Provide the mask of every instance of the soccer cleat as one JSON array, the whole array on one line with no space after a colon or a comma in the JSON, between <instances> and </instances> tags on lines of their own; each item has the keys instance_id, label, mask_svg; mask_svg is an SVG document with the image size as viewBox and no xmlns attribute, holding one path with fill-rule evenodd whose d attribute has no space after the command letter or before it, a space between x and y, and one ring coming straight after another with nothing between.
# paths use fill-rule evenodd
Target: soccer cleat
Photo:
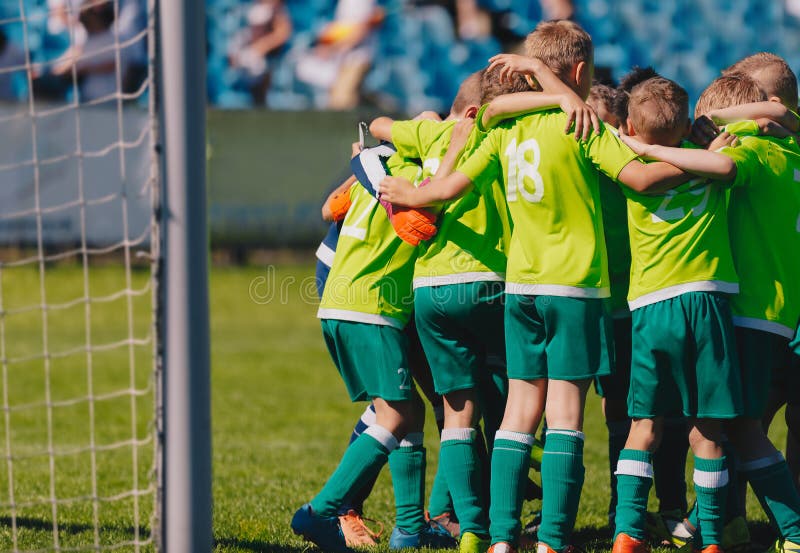
<instances>
[{"instance_id":1,"label":"soccer cleat","mask_svg":"<svg viewBox=\"0 0 800 553\"><path fill-rule=\"evenodd\" d=\"M800 553L800 544L792 542L785 540L778 540L764 553Z\"/></svg>"},{"instance_id":2,"label":"soccer cleat","mask_svg":"<svg viewBox=\"0 0 800 553\"><path fill-rule=\"evenodd\" d=\"M487 549L489 546L489 542L488 538L482 538L472 532L465 532L461 537L459 544L459 553L486 553Z\"/></svg>"},{"instance_id":3,"label":"soccer cleat","mask_svg":"<svg viewBox=\"0 0 800 553\"><path fill-rule=\"evenodd\" d=\"M688 521L683 516L680 510L655 513L648 512L646 518L646 530L651 539L658 542L662 545L680 547L684 546L692 540L695 530Z\"/></svg>"},{"instance_id":4,"label":"soccer cleat","mask_svg":"<svg viewBox=\"0 0 800 553\"><path fill-rule=\"evenodd\" d=\"M714 544L712 544L702 549L700 553L723 553L723 549L720 545Z\"/></svg>"},{"instance_id":5,"label":"soccer cleat","mask_svg":"<svg viewBox=\"0 0 800 553\"><path fill-rule=\"evenodd\" d=\"M444 528L454 538L458 539L460 535L460 525L455 515L449 512L445 512L434 517L430 517L430 513L426 512L425 517L429 524L433 523Z\"/></svg>"},{"instance_id":6,"label":"soccer cleat","mask_svg":"<svg viewBox=\"0 0 800 553\"><path fill-rule=\"evenodd\" d=\"M377 545L377 541L382 533L383 529L382 523L377 523L382 527L377 533L366 526L364 518L356 511L351 509L346 513L338 517L344 538L347 546L352 547L370 546Z\"/></svg>"},{"instance_id":7,"label":"soccer cleat","mask_svg":"<svg viewBox=\"0 0 800 553\"><path fill-rule=\"evenodd\" d=\"M447 530L433 521L429 521L430 525L425 527L422 531L414 534L409 533L396 526L393 530L389 542L389 550L396 550L406 548L422 548L426 547L435 548L449 548L456 549L458 542L450 534Z\"/></svg>"},{"instance_id":8,"label":"soccer cleat","mask_svg":"<svg viewBox=\"0 0 800 553\"><path fill-rule=\"evenodd\" d=\"M499 542L490 546L490 547L487 553L517 553L515 548L509 544L505 542Z\"/></svg>"},{"instance_id":9,"label":"soccer cleat","mask_svg":"<svg viewBox=\"0 0 800 553\"><path fill-rule=\"evenodd\" d=\"M304 505L296 511L291 522L291 527L294 533L317 545L321 550L336 553L352 553L351 549L347 546L338 517L325 517L314 514L309 503Z\"/></svg>"},{"instance_id":10,"label":"soccer cleat","mask_svg":"<svg viewBox=\"0 0 800 553\"><path fill-rule=\"evenodd\" d=\"M636 539L624 533L619 533L616 537L613 544L612 553L650 553L650 545L645 541Z\"/></svg>"},{"instance_id":11,"label":"soccer cleat","mask_svg":"<svg viewBox=\"0 0 800 553\"><path fill-rule=\"evenodd\" d=\"M738 516L729 521L724 527L721 538L721 548L727 553L743 553L750 549L750 535L746 520L743 516ZM800 553L799 549L797 553Z\"/></svg>"},{"instance_id":12,"label":"soccer cleat","mask_svg":"<svg viewBox=\"0 0 800 553\"><path fill-rule=\"evenodd\" d=\"M391 210L389 210L389 219L397 235L404 241L414 246L418 245L420 241L428 240L434 236L438 230L435 224L436 220L436 215L424 209L415 209L395 206L391 206Z\"/></svg>"},{"instance_id":13,"label":"soccer cleat","mask_svg":"<svg viewBox=\"0 0 800 553\"><path fill-rule=\"evenodd\" d=\"M521 532L519 542L519 548L522 550L529 550L536 549L538 544L538 539L537 535L542 519L540 511L536 511L531 521L524 526Z\"/></svg>"}]
</instances>

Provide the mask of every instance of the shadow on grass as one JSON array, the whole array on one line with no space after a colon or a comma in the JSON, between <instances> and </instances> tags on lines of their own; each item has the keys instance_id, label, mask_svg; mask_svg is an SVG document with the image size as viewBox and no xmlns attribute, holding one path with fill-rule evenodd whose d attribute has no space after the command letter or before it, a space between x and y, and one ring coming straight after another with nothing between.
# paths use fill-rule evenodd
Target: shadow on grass
<instances>
[{"instance_id":1,"label":"shadow on grass","mask_svg":"<svg viewBox=\"0 0 800 553\"><path fill-rule=\"evenodd\" d=\"M596 527L587 526L574 531L572 535L572 543L580 547L589 551L610 549L613 535L611 530L608 526Z\"/></svg>"},{"instance_id":2,"label":"shadow on grass","mask_svg":"<svg viewBox=\"0 0 800 553\"><path fill-rule=\"evenodd\" d=\"M261 540L253 540L230 538L223 538L214 540L217 546L236 548L247 550L259 553L303 553L308 551L311 546L301 547L282 544L271 543Z\"/></svg>"}]
</instances>

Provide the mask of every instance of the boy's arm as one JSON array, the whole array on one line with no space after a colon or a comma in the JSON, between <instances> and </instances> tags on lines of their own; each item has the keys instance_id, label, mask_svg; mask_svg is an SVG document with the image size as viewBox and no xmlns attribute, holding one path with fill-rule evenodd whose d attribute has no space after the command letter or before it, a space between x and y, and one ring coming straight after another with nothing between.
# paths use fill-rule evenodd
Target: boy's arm
<instances>
[{"instance_id":1,"label":"boy's arm","mask_svg":"<svg viewBox=\"0 0 800 553\"><path fill-rule=\"evenodd\" d=\"M394 120L385 116L381 116L372 121L369 126L369 130L370 134L379 140L386 141L391 141L391 130Z\"/></svg>"},{"instance_id":2,"label":"boy's arm","mask_svg":"<svg viewBox=\"0 0 800 553\"><path fill-rule=\"evenodd\" d=\"M621 140L625 143L641 157L665 162L694 175L715 180L733 180L736 175L736 165L729 157L710 150L670 147L658 145L645 144L631 136L620 136ZM730 145L736 140L736 136L723 132L713 143L715 150Z\"/></svg>"},{"instance_id":3,"label":"boy's arm","mask_svg":"<svg viewBox=\"0 0 800 553\"><path fill-rule=\"evenodd\" d=\"M713 110L706 114L714 123L720 126L735 122L748 120L769 119L777 123L792 132L798 132L800 129L800 120L797 115L782 104L777 102L763 101Z\"/></svg>"},{"instance_id":4,"label":"boy's arm","mask_svg":"<svg viewBox=\"0 0 800 553\"><path fill-rule=\"evenodd\" d=\"M454 170L474 127L474 119L467 118L460 121L454 126L447 152L443 158L434 177L438 179L450 175Z\"/></svg>"},{"instance_id":5,"label":"boy's arm","mask_svg":"<svg viewBox=\"0 0 800 553\"><path fill-rule=\"evenodd\" d=\"M644 163L638 160L633 160L623 167L616 180L637 193L655 195L661 194L690 180L691 175L674 166L664 162Z\"/></svg>"},{"instance_id":6,"label":"boy's arm","mask_svg":"<svg viewBox=\"0 0 800 553\"><path fill-rule=\"evenodd\" d=\"M755 121L759 128L759 133L764 136L769 136L782 139L792 137L798 140L798 135L790 131L789 129L770 119L764 118L757 118Z\"/></svg>"},{"instance_id":7,"label":"boy's arm","mask_svg":"<svg viewBox=\"0 0 800 553\"><path fill-rule=\"evenodd\" d=\"M410 181L401 177L386 176L381 183L381 199L396 205L410 207L417 207L434 206L438 204L455 198L463 194L472 185L472 181L463 173L455 172L443 178L432 179L426 186L415 187Z\"/></svg>"}]
</instances>

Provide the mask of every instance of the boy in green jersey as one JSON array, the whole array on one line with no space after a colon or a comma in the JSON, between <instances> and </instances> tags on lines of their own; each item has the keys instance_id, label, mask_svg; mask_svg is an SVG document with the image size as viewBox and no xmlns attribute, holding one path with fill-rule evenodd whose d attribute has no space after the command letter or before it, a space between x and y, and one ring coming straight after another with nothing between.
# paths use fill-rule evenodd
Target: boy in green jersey
<instances>
[{"instance_id":1,"label":"boy in green jersey","mask_svg":"<svg viewBox=\"0 0 800 553\"><path fill-rule=\"evenodd\" d=\"M350 551L343 536L337 512L346 499L377 474L388 460L392 474L397 514L390 547L451 546L455 542L446 531L427 525L423 510L425 452L422 446L424 411L421 400L412 382L407 355L407 338L403 331L411 315L411 280L416 250L397 237L382 205L363 187L356 182L350 189L351 204L344 219L331 271L327 280L318 312L327 346L353 401L373 400L377 419L347 448L339 465L319 494L295 513L291 525L294 531L328 551ZM387 162L389 172L415 179L420 167L395 153Z\"/></svg>"},{"instance_id":2,"label":"boy in green jersey","mask_svg":"<svg viewBox=\"0 0 800 553\"><path fill-rule=\"evenodd\" d=\"M563 135L569 118L560 110L551 110L506 121L490 131L476 152L453 174L419 189L400 179L385 178L381 188L386 200L403 205L427 205L457 197L482 180L502 180L514 226L511 237L506 274L506 345L510 394L501 428L496 435L492 461L490 528L493 553L513 551L520 532L519 516L534 433L546 408L548 428L542 465L543 518L538 535L540 551L565 550L575 521L583 478L583 407L587 390L594 377L610 373L610 321L603 299L610 296L602 219L599 213L598 170L640 191L666 190L688 180L687 174L671 165L662 163L643 164L614 134L602 126L584 142ZM539 59L583 99L588 95L593 72L591 39L574 21L541 22L526 41L528 55ZM481 125L497 116L491 103L481 116ZM519 59L507 57L512 74ZM536 63L535 59L525 58L525 63ZM503 98L525 96L525 92Z\"/></svg>"},{"instance_id":3,"label":"boy in green jersey","mask_svg":"<svg viewBox=\"0 0 800 553\"><path fill-rule=\"evenodd\" d=\"M728 125L727 130L740 135L739 145L723 151L736 162L739 169L729 204L729 230L734 261L740 278L741 292L732 301L745 398L745 414L729 424L728 435L736 450L743 476L747 478L764 508L778 527L782 540L777 547L787 550L800 550L800 499L785 461L764 433L761 420L766 410L772 372L791 366L788 344L794 333L794 326L800 314L800 258L787 252L800 251L800 184L800 150L795 137L779 138L752 135L745 123ZM762 61L760 75L773 72L781 77L772 79L767 94L780 100L791 110L796 109L797 85L793 74L785 63ZM732 103L725 86L726 79L743 79L743 74L732 73L713 82L698 102L696 115L709 114ZM797 393L788 396L796 410ZM791 411L787 410L791 429Z\"/></svg>"},{"instance_id":4,"label":"boy in green jersey","mask_svg":"<svg viewBox=\"0 0 800 553\"><path fill-rule=\"evenodd\" d=\"M503 323L503 293L510 222L500 188L488 182L478 193L466 195L444 206L439 217L439 231L433 239L421 244L414 271L414 305L415 319L426 355L430 361L436 390L445 400L444 428L441 435L440 470L444 470L461 532L460 550L464 553L486 551L488 527L482 465L488 454L482 439L476 439L476 425L482 413L489 448L502 416L506 392ZM480 105L503 93L530 90L527 82L520 76L504 85L495 74L480 71L480 95L471 102L454 102L447 120L440 122L427 120L395 121L382 117L372 122L370 129L374 136L392 142L401 155L422 160L424 178L451 172L465 147L467 153L475 150L484 135L470 125Z\"/></svg>"}]
</instances>

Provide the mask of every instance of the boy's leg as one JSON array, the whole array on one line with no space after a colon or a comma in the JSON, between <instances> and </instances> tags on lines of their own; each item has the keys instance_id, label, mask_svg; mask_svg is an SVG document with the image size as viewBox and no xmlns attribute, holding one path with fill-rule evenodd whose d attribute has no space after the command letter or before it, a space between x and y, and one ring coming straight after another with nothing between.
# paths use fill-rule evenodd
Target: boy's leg
<instances>
[{"instance_id":1,"label":"boy's leg","mask_svg":"<svg viewBox=\"0 0 800 553\"><path fill-rule=\"evenodd\" d=\"M698 545L705 547L712 545L720 545L722 541L722 533L725 522L725 505L729 480L725 458L721 445L721 421L710 419L696 419L690 432L689 440L695 459L694 481L697 500L697 512L699 543L695 536L695 548L699 549Z\"/></svg>"},{"instance_id":2,"label":"boy's leg","mask_svg":"<svg viewBox=\"0 0 800 553\"><path fill-rule=\"evenodd\" d=\"M371 492L377 479L377 476L369 481L360 489L356 491L350 496L346 500L339 510L340 515L346 514L352 510L362 515L365 501ZM376 423L376 417L374 405L370 403L362 414L352 431L349 443L350 446L369 426Z\"/></svg>"},{"instance_id":3,"label":"boy's leg","mask_svg":"<svg viewBox=\"0 0 800 553\"><path fill-rule=\"evenodd\" d=\"M563 551L568 545L575 522L585 473L583 459L584 436L582 430L585 399L591 380L587 379L577 381L549 380L546 404L546 415L548 424L541 470L543 491L542 520L538 533L538 540L555 551Z\"/></svg>"}]
</instances>

